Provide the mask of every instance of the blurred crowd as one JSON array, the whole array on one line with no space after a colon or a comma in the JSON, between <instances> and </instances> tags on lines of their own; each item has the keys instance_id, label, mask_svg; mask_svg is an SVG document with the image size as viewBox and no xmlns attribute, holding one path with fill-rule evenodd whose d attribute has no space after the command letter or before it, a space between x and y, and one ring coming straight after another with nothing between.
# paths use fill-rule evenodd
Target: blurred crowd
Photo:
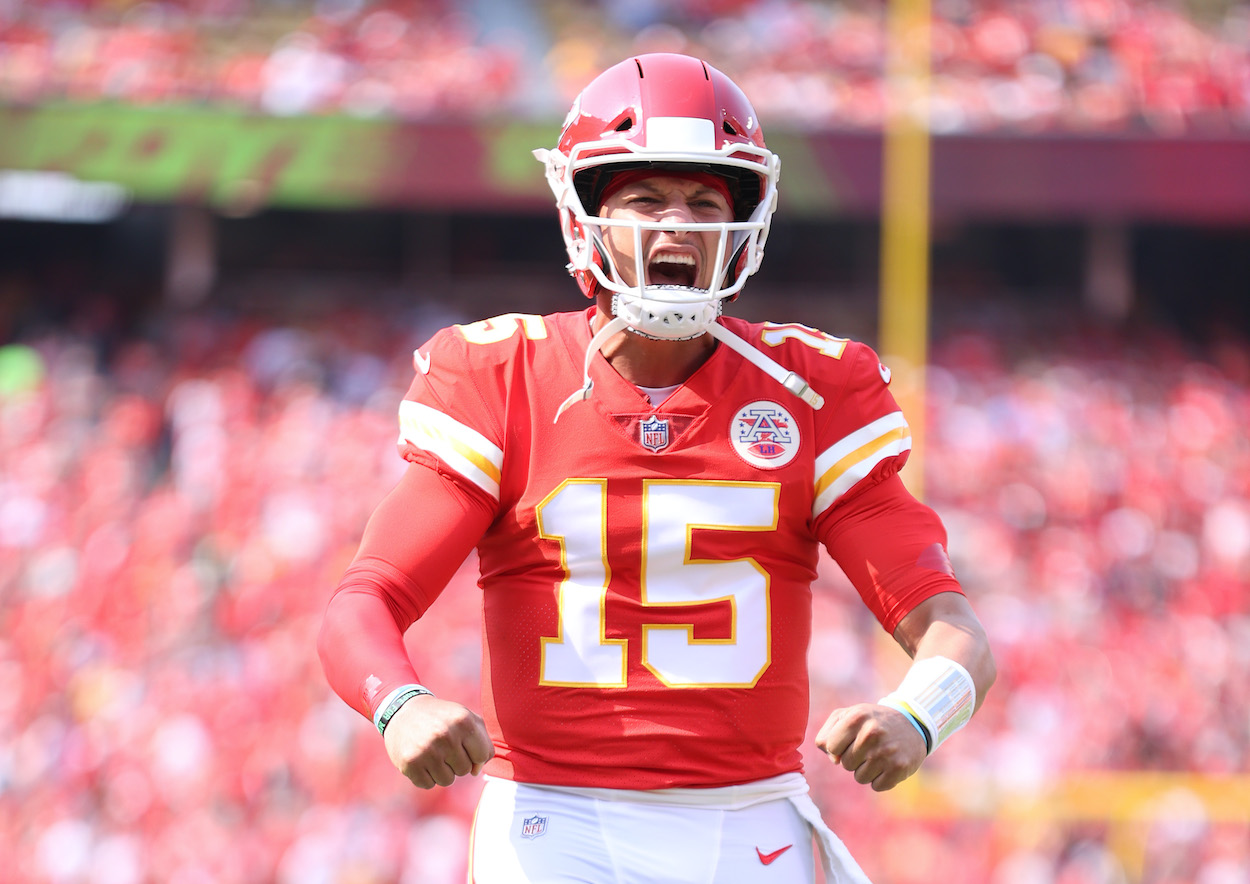
<instances>
[{"instance_id":1,"label":"blurred crowd","mask_svg":"<svg viewBox=\"0 0 1250 884\"><path fill-rule=\"evenodd\" d=\"M375 3L353 0L290 3L247 0L144 0L132 3L86 1L21 3L6 11L0 3L0 100L24 106L60 101L117 102L132 106L158 106L185 103L219 107L225 111L287 115L339 113L417 119L483 115L507 107L515 92L515 56L504 47L477 45L474 21L449 0L391 0Z\"/></svg>"},{"instance_id":2,"label":"blurred crowd","mask_svg":"<svg viewBox=\"0 0 1250 884\"><path fill-rule=\"evenodd\" d=\"M561 117L577 90L605 67L637 51L681 51L703 56L732 75L754 99L761 117L774 125L870 131L881 126L891 108L886 78L886 0L634 0L531 0L466 4L433 0L9 0L0 3L0 102L23 105L60 101L114 101L140 105L195 103L276 115L340 113L408 120L526 116ZM935 132L1063 131L1219 134L1250 129L1250 10L1242 3L1189 3L1166 0L933 0L931 97L920 109Z\"/></svg>"},{"instance_id":3,"label":"blurred crowd","mask_svg":"<svg viewBox=\"0 0 1250 884\"><path fill-rule=\"evenodd\" d=\"M4 881L61 884L447 884L461 881L477 781L420 793L390 767L375 730L328 691L314 649L321 614L374 505L403 469L394 448L396 406L411 376L406 354L449 317L340 309L313 322L277 323L203 313L155 320L142 334L104 340L62 328L0 345L0 854ZM999 659L1000 684L973 725L944 747L925 769L966 781L965 800L976 811L978 781L1020 795L1086 771L1153 770L1222 774L1250 769L1250 354L1236 345L1199 360L1171 336L1024 347L982 333L949 336L934 349L925 455L928 497L947 520L956 568L987 625ZM1006 884L1241 884L1250 879L1250 828L1184 811L1179 828L1124 831L1063 819L996 824L993 811L934 819L904 816L820 758L808 759L817 802L869 871L885 884L954 880ZM886 639L833 563L825 561L816 595L813 731L831 705L878 696L893 676L881 664ZM414 660L440 694L476 705L480 644L474 563L469 562L440 600L436 629L419 622L409 635Z\"/></svg>"}]
</instances>

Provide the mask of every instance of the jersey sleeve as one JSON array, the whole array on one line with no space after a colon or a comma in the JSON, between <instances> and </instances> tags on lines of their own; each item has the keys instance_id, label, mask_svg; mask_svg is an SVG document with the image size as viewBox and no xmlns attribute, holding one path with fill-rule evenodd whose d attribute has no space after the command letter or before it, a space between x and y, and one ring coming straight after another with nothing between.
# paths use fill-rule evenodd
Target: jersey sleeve
<instances>
[{"instance_id":1,"label":"jersey sleeve","mask_svg":"<svg viewBox=\"0 0 1250 884\"><path fill-rule=\"evenodd\" d=\"M813 518L818 520L845 498L898 472L906 462L911 450L911 432L905 417L889 390L889 372L872 349L862 344L849 341L840 361L844 370L833 395L828 395L820 430L814 472Z\"/></svg>"},{"instance_id":2,"label":"jersey sleeve","mask_svg":"<svg viewBox=\"0 0 1250 884\"><path fill-rule=\"evenodd\" d=\"M896 472L879 481L869 484L835 508L820 524L820 536L830 554L843 570L865 603L887 632L893 633L903 618L925 599L942 592L963 592L951 566L946 547L946 532L936 512L910 494Z\"/></svg>"},{"instance_id":3,"label":"jersey sleeve","mask_svg":"<svg viewBox=\"0 0 1250 884\"><path fill-rule=\"evenodd\" d=\"M481 324L454 326L439 332L413 354L415 376L399 409L399 452L409 462L445 470L459 482L488 499L499 502L503 461L504 429L502 416L505 412L503 375L506 371L507 344L497 341L487 345L473 342L464 330Z\"/></svg>"},{"instance_id":4,"label":"jersey sleeve","mask_svg":"<svg viewBox=\"0 0 1250 884\"><path fill-rule=\"evenodd\" d=\"M828 404L815 462L813 520L817 535L856 588L862 599L887 632L893 632L901 620L923 600L942 591L962 592L947 557L945 528L934 510L912 496L898 475L911 453L912 439L907 420L889 390L890 373L869 346L850 342L843 354L844 378Z\"/></svg>"}]
</instances>

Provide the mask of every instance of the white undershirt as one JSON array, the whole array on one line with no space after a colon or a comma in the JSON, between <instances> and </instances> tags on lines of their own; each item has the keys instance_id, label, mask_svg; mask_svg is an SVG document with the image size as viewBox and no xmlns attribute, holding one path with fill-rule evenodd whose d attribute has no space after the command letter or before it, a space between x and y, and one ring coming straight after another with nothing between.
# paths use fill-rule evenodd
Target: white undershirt
<instances>
[{"instance_id":1,"label":"white undershirt","mask_svg":"<svg viewBox=\"0 0 1250 884\"><path fill-rule=\"evenodd\" d=\"M662 387L648 387L639 385L638 387L648 398L652 406L656 407L664 402L682 384L675 384Z\"/></svg>"}]
</instances>

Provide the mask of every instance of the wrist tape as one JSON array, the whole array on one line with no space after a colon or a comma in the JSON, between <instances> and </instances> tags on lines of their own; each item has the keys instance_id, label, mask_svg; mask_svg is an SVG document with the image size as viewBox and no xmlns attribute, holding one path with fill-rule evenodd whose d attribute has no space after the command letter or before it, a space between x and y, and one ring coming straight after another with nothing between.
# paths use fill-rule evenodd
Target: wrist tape
<instances>
[{"instance_id":1,"label":"wrist tape","mask_svg":"<svg viewBox=\"0 0 1250 884\"><path fill-rule=\"evenodd\" d=\"M927 752L931 753L970 720L976 703L976 688L970 675L963 666L948 658L939 656L917 660L911 667L897 689L881 699L879 703L898 710L908 716L925 737Z\"/></svg>"},{"instance_id":2,"label":"wrist tape","mask_svg":"<svg viewBox=\"0 0 1250 884\"><path fill-rule=\"evenodd\" d=\"M433 696L433 692L418 684L407 684L399 687L390 692L382 703L378 706L374 716L374 723L379 733L384 735L386 727L391 719L406 702L416 696L425 695Z\"/></svg>"}]
</instances>

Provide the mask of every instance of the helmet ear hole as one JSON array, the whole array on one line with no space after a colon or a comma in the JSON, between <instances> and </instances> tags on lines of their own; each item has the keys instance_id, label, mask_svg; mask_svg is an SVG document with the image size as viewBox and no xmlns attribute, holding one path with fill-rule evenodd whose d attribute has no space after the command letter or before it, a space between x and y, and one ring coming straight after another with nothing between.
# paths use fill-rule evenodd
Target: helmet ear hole
<instances>
[{"instance_id":1,"label":"helmet ear hole","mask_svg":"<svg viewBox=\"0 0 1250 884\"><path fill-rule=\"evenodd\" d=\"M574 276L585 296L592 299L597 296L602 287L593 270L588 268L574 271ZM610 273L611 264L596 237L585 237L586 246L590 251L590 263L606 274Z\"/></svg>"},{"instance_id":2,"label":"helmet ear hole","mask_svg":"<svg viewBox=\"0 0 1250 884\"><path fill-rule=\"evenodd\" d=\"M591 259L593 264L606 274L610 274L611 270L611 263L603 249L597 238L592 238L592 255ZM597 280L594 286L598 287Z\"/></svg>"},{"instance_id":3,"label":"helmet ear hole","mask_svg":"<svg viewBox=\"0 0 1250 884\"><path fill-rule=\"evenodd\" d=\"M732 285L746 272L748 263L748 251L749 241L744 241L738 247L728 265L729 271L728 277L725 281L726 286ZM736 300L739 294L736 293L729 298L730 301Z\"/></svg>"}]
</instances>

